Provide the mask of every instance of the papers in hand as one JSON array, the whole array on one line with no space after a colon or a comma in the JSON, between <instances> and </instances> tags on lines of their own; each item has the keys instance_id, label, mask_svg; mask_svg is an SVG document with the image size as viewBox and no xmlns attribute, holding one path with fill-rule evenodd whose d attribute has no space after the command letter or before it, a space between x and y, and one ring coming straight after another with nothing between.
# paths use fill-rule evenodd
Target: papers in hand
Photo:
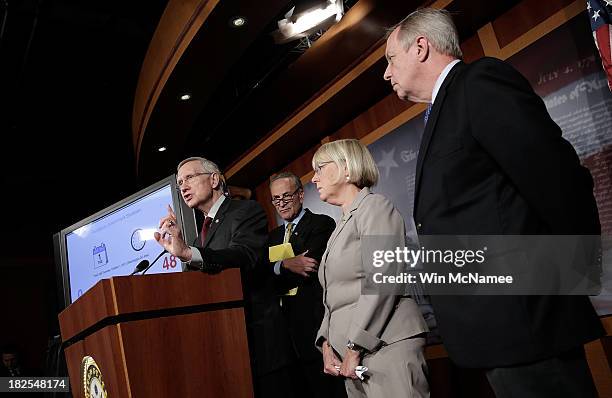
<instances>
[{"instance_id":1,"label":"papers in hand","mask_svg":"<svg viewBox=\"0 0 612 398\"><path fill-rule=\"evenodd\" d=\"M272 262L280 261L289 258L295 257L292 247L290 242L281 244L269 247L269 261Z\"/></svg>"},{"instance_id":2,"label":"papers in hand","mask_svg":"<svg viewBox=\"0 0 612 398\"><path fill-rule=\"evenodd\" d=\"M269 247L269 262L276 262L284 260L290 258L295 257L295 255L291 243L285 243ZM284 296L296 296L298 287L296 287L289 290Z\"/></svg>"},{"instance_id":3,"label":"papers in hand","mask_svg":"<svg viewBox=\"0 0 612 398\"><path fill-rule=\"evenodd\" d=\"M355 368L355 372L357 376L360 380L364 380L364 375L369 369L365 366L360 365ZM338 370L340 370L340 366L335 365L337 366L334 367Z\"/></svg>"}]
</instances>

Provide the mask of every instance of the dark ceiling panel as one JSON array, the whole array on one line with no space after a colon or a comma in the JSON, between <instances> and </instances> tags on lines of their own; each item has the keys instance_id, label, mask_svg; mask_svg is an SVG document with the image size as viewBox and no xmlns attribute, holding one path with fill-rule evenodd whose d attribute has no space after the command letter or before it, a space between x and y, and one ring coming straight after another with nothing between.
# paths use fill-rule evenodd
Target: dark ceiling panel
<instances>
[{"instance_id":1,"label":"dark ceiling panel","mask_svg":"<svg viewBox=\"0 0 612 398\"><path fill-rule=\"evenodd\" d=\"M134 90L147 47L166 4L166 0L101 1L93 0L84 2L70 0L30 1L10 0L7 11L0 3L0 24L6 14L6 24L0 42L0 131L4 137L11 137L4 155L4 162L13 166L2 175L3 186L20 191L20 195L2 195L2 207L7 210L8 223L14 226L8 250L1 256L47 256L52 259L52 234L82 219L138 190L130 128Z\"/></svg>"},{"instance_id":2,"label":"dark ceiling panel","mask_svg":"<svg viewBox=\"0 0 612 398\"><path fill-rule=\"evenodd\" d=\"M345 17L350 19L350 13L364 16L357 23L338 30L331 39L318 41L300 57L272 80L255 92L236 110L212 131L206 133L211 138L197 147L204 152L211 147L220 148L223 168L241 155L256 142L270 133L272 129L294 112L320 90L332 82L344 71L369 52L368 50L384 36L387 27L397 23L399 18L418 5L419 1L384 1L362 0L353 6ZM212 121L207 117L201 119L191 132L192 136L197 137ZM197 139L192 139L193 143L197 145ZM340 21L338 28L343 25Z\"/></svg>"},{"instance_id":3,"label":"dark ceiling panel","mask_svg":"<svg viewBox=\"0 0 612 398\"><path fill-rule=\"evenodd\" d=\"M382 57L379 61L311 115L286 134L268 149L229 179L232 184L252 186L260 182L265 176L278 171L306 150L311 148L326 136L331 134L391 92L390 85L381 78L387 63ZM519 1L497 3L484 0L455 0L449 7L456 21L460 36L463 41L475 35L480 27L509 9ZM231 121L235 124L226 131L230 134L224 135L218 134L220 145L224 147L227 159L236 159L249 148L240 151L242 145L223 145L230 137L246 125L244 115L262 115L266 104L274 104L275 116L282 115L282 111L289 107L289 102L283 94L289 90L276 87L275 91L280 99L275 102L271 99L258 101L253 106L253 110L247 110ZM271 130L271 125L261 125L267 120L261 116L249 124L249 129L254 137L258 131ZM324 75L323 69L327 66L317 66L317 62L308 62L308 67L312 69L311 75ZM394 11L394 18L408 14L414 8L402 11L395 9L385 8L385 12ZM321 87L320 82L304 78L304 82L312 84L311 91ZM320 60L330 59L333 48L320 55ZM341 43L353 43L357 41L353 35L342 39ZM371 32L378 32L379 44L384 43L380 40L384 35L384 31L371 28ZM387 20L386 24L376 26L392 26L397 20ZM306 58L307 52L296 64Z\"/></svg>"},{"instance_id":4,"label":"dark ceiling panel","mask_svg":"<svg viewBox=\"0 0 612 398\"><path fill-rule=\"evenodd\" d=\"M325 37L288 65L278 60L269 61L269 71L260 68L258 74L250 72L254 64L256 69L262 65L262 57L277 56L290 52L290 45L285 45L282 51L265 49L269 46L269 33L278 18L287 10L287 3L266 3L266 10L250 10L258 13L255 18L244 12L229 11L231 2L221 2L213 12L179 64L164 90L149 122L140 155L139 169L147 179L154 180L161 177L174 168L176 161L186 156L196 154L207 156L226 166L268 133L274 126L287 117L319 90L331 82L343 71L367 53L369 48L384 36L384 28L397 22L398 18L417 5L418 1L405 2L360 0L348 12L363 16L358 23L339 28L330 40ZM246 34L228 34L227 20L235 14L246 15L253 32ZM189 88L193 96L189 103L178 103L177 96ZM160 154L154 150L161 145L169 147L169 151ZM248 89L248 83L257 83L256 89ZM214 87L221 87L224 92L214 92ZM263 79L252 78L263 72ZM253 44L247 49L247 37Z\"/></svg>"},{"instance_id":5,"label":"dark ceiling panel","mask_svg":"<svg viewBox=\"0 0 612 398\"><path fill-rule=\"evenodd\" d=\"M206 156L225 169L266 137L320 92L381 44L387 29L423 3L422 1L361 0L347 5L348 11L342 21L323 34L321 38L302 53L294 51L295 43L280 46L273 43L269 33L275 29L276 22L292 3L280 1L266 3L265 11L250 2L241 2L240 8L233 2L220 2L189 47L163 91L146 131L139 167L144 178L153 181L167 175L181 158L195 155ZM232 178L232 183L252 187L264 176L277 170L374 104L391 91L381 77L384 63L382 59L291 130L280 140ZM485 0L455 0L447 7L454 15L461 36L464 40L476 34L477 29L515 5L518 1L492 2ZM228 21L232 15L245 15L249 21L248 29L243 31L229 28ZM182 92L191 92L193 99L185 104L177 100ZM169 152L159 153L155 148L162 145L170 148Z\"/></svg>"},{"instance_id":6,"label":"dark ceiling panel","mask_svg":"<svg viewBox=\"0 0 612 398\"><path fill-rule=\"evenodd\" d=\"M382 80L382 76L387 64L382 58L374 65L354 80L344 89L307 117L287 134L274 143L263 155L254 160L250 165L231 178L231 183L235 185L248 186L259 183L270 174L278 171L303 154L305 150L313 147L319 143L323 137L330 135L335 132L389 94L388 84ZM262 174L262 170L270 171Z\"/></svg>"},{"instance_id":7,"label":"dark ceiling panel","mask_svg":"<svg viewBox=\"0 0 612 398\"><path fill-rule=\"evenodd\" d=\"M157 102L147 126L141 148L139 169L146 180L153 181L171 173L174 169L177 161L182 158L185 151L190 151L184 145L188 133L191 129L195 120L210 100L213 94L235 63L239 61L242 55L268 24L287 4L287 0L268 0L263 8L260 1L222 1L218 3L190 44L168 80ZM228 23L236 14L247 18L248 23L241 29L232 28ZM179 101L179 96L185 92L190 93L193 97L187 102ZM168 150L162 153L157 152L158 146L166 146Z\"/></svg>"}]
</instances>

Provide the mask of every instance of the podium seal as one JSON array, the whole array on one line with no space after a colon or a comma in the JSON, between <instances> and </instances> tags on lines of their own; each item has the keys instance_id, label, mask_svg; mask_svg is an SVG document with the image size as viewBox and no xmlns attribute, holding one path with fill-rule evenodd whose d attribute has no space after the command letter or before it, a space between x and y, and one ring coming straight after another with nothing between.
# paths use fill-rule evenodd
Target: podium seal
<instances>
[{"instance_id":1,"label":"podium seal","mask_svg":"<svg viewBox=\"0 0 612 398\"><path fill-rule=\"evenodd\" d=\"M82 358L81 369L81 380L85 398L106 398L107 394L103 380L101 371L94 359L90 356L86 356Z\"/></svg>"}]
</instances>

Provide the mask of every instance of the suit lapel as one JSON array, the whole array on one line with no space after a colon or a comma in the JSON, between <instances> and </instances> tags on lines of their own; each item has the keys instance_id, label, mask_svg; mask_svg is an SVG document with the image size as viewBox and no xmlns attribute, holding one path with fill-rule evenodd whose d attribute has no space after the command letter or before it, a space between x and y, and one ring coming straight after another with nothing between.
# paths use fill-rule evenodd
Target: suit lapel
<instances>
[{"instance_id":1,"label":"suit lapel","mask_svg":"<svg viewBox=\"0 0 612 398\"><path fill-rule=\"evenodd\" d=\"M309 224L311 220L310 213L309 209L305 209L305 213L300 220L298 224L293 231L291 236L289 240L291 242L294 238L299 238L308 227Z\"/></svg>"},{"instance_id":2,"label":"suit lapel","mask_svg":"<svg viewBox=\"0 0 612 398\"><path fill-rule=\"evenodd\" d=\"M349 209L348 213L342 215L342 217L336 228L330 237L328 243L326 251L324 255L325 260L329 253L330 249L340 234L344 227L352 217L354 212L356 211L360 204L363 200L370 192L369 188L363 188L353 202L350 209Z\"/></svg>"},{"instance_id":3,"label":"suit lapel","mask_svg":"<svg viewBox=\"0 0 612 398\"><path fill-rule=\"evenodd\" d=\"M273 245L280 244L283 242L285 229L283 224L280 225L270 232L270 244Z\"/></svg>"},{"instance_id":4,"label":"suit lapel","mask_svg":"<svg viewBox=\"0 0 612 398\"><path fill-rule=\"evenodd\" d=\"M448 86L449 86L459 69L461 69L465 64L462 61L453 67L445 79L437 94L436 99L431 110L424 132L421 142L417 160L415 179L415 194L414 209L413 213L416 214L416 207L418 203L417 199L418 197L423 164L439 115L446 96Z\"/></svg>"},{"instance_id":5,"label":"suit lapel","mask_svg":"<svg viewBox=\"0 0 612 398\"><path fill-rule=\"evenodd\" d=\"M213 236L218 229L221 224L222 224L225 214L229 208L231 199L230 198L226 198L221 205L214 218L210 226L205 239L203 246L204 248L207 247Z\"/></svg>"},{"instance_id":6,"label":"suit lapel","mask_svg":"<svg viewBox=\"0 0 612 398\"><path fill-rule=\"evenodd\" d=\"M336 228L333 232L328 241L327 250L331 247L338 236L348 221L352 216L352 215L353 214L349 213L347 214L343 214Z\"/></svg>"}]
</instances>

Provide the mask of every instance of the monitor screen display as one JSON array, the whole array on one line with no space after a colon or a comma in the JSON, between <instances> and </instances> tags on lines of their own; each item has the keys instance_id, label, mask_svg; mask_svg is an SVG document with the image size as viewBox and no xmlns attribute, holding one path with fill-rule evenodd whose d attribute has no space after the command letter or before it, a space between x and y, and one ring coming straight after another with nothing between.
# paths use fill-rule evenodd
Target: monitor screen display
<instances>
[{"instance_id":1,"label":"monitor screen display","mask_svg":"<svg viewBox=\"0 0 612 398\"><path fill-rule=\"evenodd\" d=\"M70 297L65 299L66 304L72 303L101 279L109 277L130 275L140 261L147 260L151 263L164 249L154 240L154 233L158 230L159 220L167 214L167 206L170 205L176 213L184 234L188 238L195 234L195 223L192 211L184 206L174 187L174 177L170 177L165 180L126 199L62 231L61 235L64 270L64 283L69 285L62 288ZM180 272L182 268L180 260L166 252L148 271L147 274ZM182 216L184 212L191 215L185 224ZM186 223L190 230L185 233Z\"/></svg>"}]
</instances>

